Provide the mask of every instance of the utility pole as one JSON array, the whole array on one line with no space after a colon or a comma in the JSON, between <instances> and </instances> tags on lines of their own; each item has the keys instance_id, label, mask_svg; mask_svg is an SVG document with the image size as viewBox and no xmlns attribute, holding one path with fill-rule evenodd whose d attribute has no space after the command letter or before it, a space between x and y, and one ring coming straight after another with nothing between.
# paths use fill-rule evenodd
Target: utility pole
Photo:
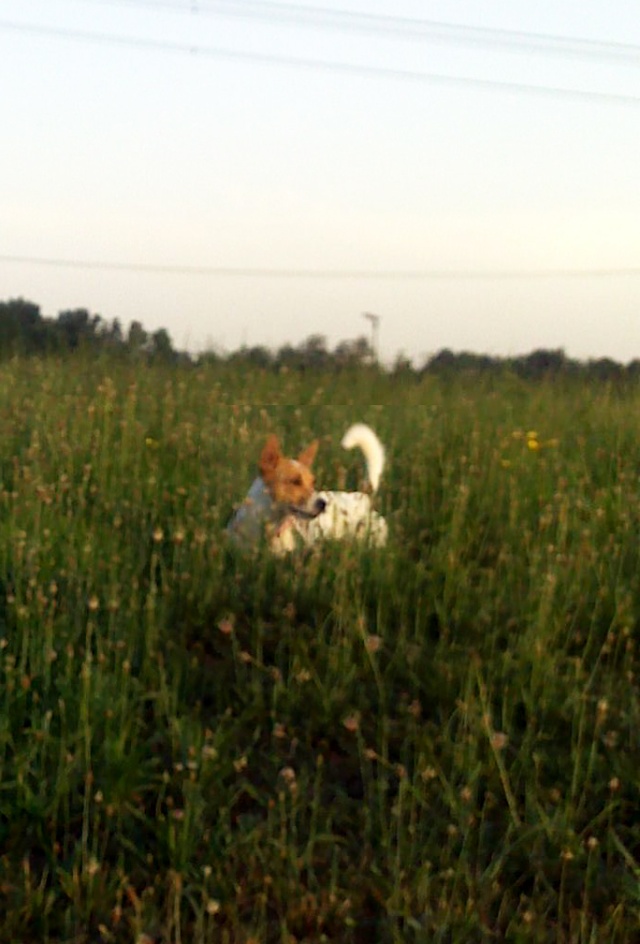
<instances>
[{"instance_id":1,"label":"utility pole","mask_svg":"<svg viewBox=\"0 0 640 944\"><path fill-rule=\"evenodd\" d=\"M371 346L373 362L378 364L379 358L379 329L381 316L368 312L363 313L363 317L371 323Z\"/></svg>"}]
</instances>

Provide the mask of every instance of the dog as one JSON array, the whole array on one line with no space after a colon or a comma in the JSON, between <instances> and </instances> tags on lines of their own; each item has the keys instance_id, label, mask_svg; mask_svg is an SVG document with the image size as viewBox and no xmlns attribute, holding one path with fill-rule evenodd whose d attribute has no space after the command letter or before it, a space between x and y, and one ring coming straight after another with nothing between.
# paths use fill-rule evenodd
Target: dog
<instances>
[{"instance_id":1,"label":"dog","mask_svg":"<svg viewBox=\"0 0 640 944\"><path fill-rule=\"evenodd\" d=\"M311 547L329 540L353 540L377 547L385 547L388 537L388 523L372 506L372 495L377 492L385 463L385 450L371 427L360 423L349 427L342 440L344 449L360 448L365 458L368 485L366 491L316 491L314 475L311 468L318 449L318 440L314 441L294 459L283 456L277 436L270 434L263 448L259 463L259 473L242 504L231 518L226 530L235 543L244 547L258 545L265 535L270 550L277 555L282 555L303 547Z\"/></svg>"}]
</instances>

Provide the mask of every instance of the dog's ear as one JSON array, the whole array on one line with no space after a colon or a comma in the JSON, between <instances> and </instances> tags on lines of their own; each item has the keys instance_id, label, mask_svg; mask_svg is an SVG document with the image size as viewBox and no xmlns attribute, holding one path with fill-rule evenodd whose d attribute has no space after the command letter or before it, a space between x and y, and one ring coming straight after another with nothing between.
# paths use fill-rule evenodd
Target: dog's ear
<instances>
[{"instance_id":1,"label":"dog's ear","mask_svg":"<svg viewBox=\"0 0 640 944\"><path fill-rule=\"evenodd\" d=\"M278 438L272 433L267 439L262 451L259 463L259 469L263 478L268 478L270 474L274 471L281 457L281 453Z\"/></svg>"},{"instance_id":2,"label":"dog's ear","mask_svg":"<svg viewBox=\"0 0 640 944\"><path fill-rule=\"evenodd\" d=\"M319 440L314 440L298 457L298 461L303 465L310 468L315 458L319 444Z\"/></svg>"}]
</instances>

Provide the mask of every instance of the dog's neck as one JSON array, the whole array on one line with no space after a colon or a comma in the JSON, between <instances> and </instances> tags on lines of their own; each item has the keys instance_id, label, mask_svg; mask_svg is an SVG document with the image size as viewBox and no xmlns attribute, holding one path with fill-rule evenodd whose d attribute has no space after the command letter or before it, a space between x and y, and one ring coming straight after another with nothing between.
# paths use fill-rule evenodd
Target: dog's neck
<instances>
[{"instance_id":1,"label":"dog's neck","mask_svg":"<svg viewBox=\"0 0 640 944\"><path fill-rule=\"evenodd\" d=\"M262 477L256 477L247 495L242 504L238 509L228 527L237 537L254 543L259 540L265 523L277 521L282 515L282 510L274 501Z\"/></svg>"}]
</instances>

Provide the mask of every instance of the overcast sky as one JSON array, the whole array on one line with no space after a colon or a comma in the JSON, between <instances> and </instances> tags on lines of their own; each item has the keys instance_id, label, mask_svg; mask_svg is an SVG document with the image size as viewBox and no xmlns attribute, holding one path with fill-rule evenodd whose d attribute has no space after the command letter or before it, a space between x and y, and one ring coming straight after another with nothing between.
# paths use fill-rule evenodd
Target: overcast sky
<instances>
[{"instance_id":1,"label":"overcast sky","mask_svg":"<svg viewBox=\"0 0 640 944\"><path fill-rule=\"evenodd\" d=\"M562 347L575 358L610 356L625 362L640 355L640 21L636 0L538 0L287 0L0 0L0 301L21 296L39 304L47 317L79 306L126 325L136 318L149 330L166 327L179 348L296 343L317 332L333 343L370 332L362 312L379 314L381 353L388 360L401 350L418 361L444 347L497 354L522 354L538 347Z\"/></svg>"}]
</instances>

